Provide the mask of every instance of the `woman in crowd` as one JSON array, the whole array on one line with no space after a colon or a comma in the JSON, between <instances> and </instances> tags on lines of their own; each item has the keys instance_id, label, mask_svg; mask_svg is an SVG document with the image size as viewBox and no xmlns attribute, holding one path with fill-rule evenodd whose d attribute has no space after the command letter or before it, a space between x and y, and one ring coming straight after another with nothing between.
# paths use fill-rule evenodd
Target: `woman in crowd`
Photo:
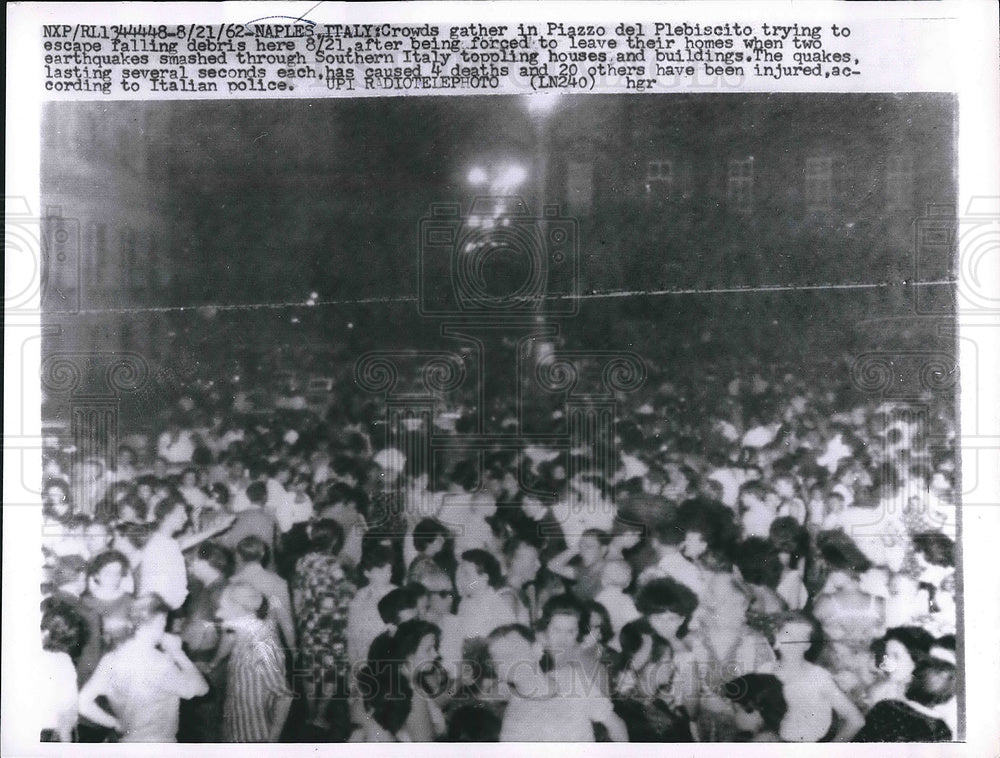
<instances>
[{"instance_id":1,"label":"woman in crowd","mask_svg":"<svg viewBox=\"0 0 1000 758\"><path fill-rule=\"evenodd\" d=\"M946 723L934 709L955 696L957 668L949 662L934 658L929 658L920 662L913 671L912 679L902 698L883 700L873 706L866 716L863 728L857 733L855 740L859 742L934 742L951 740L954 736Z\"/></svg>"},{"instance_id":2,"label":"woman in crowd","mask_svg":"<svg viewBox=\"0 0 1000 758\"><path fill-rule=\"evenodd\" d=\"M292 602L298 624L299 652L297 676L305 689L307 717L312 724L344 740L350 733L350 721L347 710L350 676L350 660L348 656L348 611L357 591L339 562L338 556L344 540L344 533L339 523L331 519L323 519L312 524L309 531L311 549L297 562L292 583Z\"/></svg>"},{"instance_id":3,"label":"woman in crowd","mask_svg":"<svg viewBox=\"0 0 1000 758\"><path fill-rule=\"evenodd\" d=\"M875 667L882 676L868 690L865 700L869 707L883 700L902 699L910 683L917 664L929 655L935 639L928 631L916 626L892 627L880 638L874 641L871 646Z\"/></svg>"},{"instance_id":4,"label":"woman in crowd","mask_svg":"<svg viewBox=\"0 0 1000 758\"><path fill-rule=\"evenodd\" d=\"M673 686L676 669L671 644L656 632L644 617L625 624L621 631L621 650L620 669L616 674L613 688L615 712L625 722L630 742L692 742L692 737L689 715L683 706L676 702Z\"/></svg>"},{"instance_id":5,"label":"woman in crowd","mask_svg":"<svg viewBox=\"0 0 1000 758\"><path fill-rule=\"evenodd\" d=\"M434 625L421 619L413 619L400 623L393 635L392 646L392 660L400 662L401 684L401 695L410 699L411 704L405 724L405 730L414 741L432 741L442 736L446 729L444 714L436 701L442 694L441 687L438 646L440 639L440 630ZM430 689L432 681L434 689Z\"/></svg>"},{"instance_id":6,"label":"woman in crowd","mask_svg":"<svg viewBox=\"0 0 1000 758\"><path fill-rule=\"evenodd\" d=\"M286 722L293 697L286 682L285 658L276 627L268 618L268 603L263 593L248 584L234 583L227 586L220 598L217 614L222 626L223 639L222 646L226 649L227 673L226 694L223 711L223 737L225 742L278 742Z\"/></svg>"},{"instance_id":7,"label":"woman in crowd","mask_svg":"<svg viewBox=\"0 0 1000 758\"><path fill-rule=\"evenodd\" d=\"M673 651L676 670L672 693L676 702L685 707L689 714L697 711L700 682L700 676L687 639L691 623L698 606L698 598L688 587L668 577L661 577L650 581L642 587L636 598L637 609L648 621L652 629L670 645Z\"/></svg>"}]
</instances>

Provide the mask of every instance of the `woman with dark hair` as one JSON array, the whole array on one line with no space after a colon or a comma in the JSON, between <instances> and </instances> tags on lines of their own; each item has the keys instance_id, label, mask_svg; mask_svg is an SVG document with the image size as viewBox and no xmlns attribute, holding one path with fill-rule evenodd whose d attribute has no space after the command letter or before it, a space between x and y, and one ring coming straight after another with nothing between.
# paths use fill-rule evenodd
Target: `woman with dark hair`
<instances>
[{"instance_id":1,"label":"woman with dark hair","mask_svg":"<svg viewBox=\"0 0 1000 758\"><path fill-rule=\"evenodd\" d=\"M802 610L806 605L809 598L804 581L805 569L805 560L809 550L809 531L791 516L784 516L776 519L771 525L769 532L769 539L776 549L782 566L782 571L776 591L785 602L790 610Z\"/></svg>"},{"instance_id":2,"label":"woman with dark hair","mask_svg":"<svg viewBox=\"0 0 1000 758\"><path fill-rule=\"evenodd\" d=\"M309 720L319 729L332 731L334 738L341 741L350 735L350 726L347 708L350 669L347 629L349 607L357 592L356 586L349 579L337 559L344 540L343 528L334 519L322 519L312 525L309 532L310 550L297 562L291 585L293 607L298 624L299 652L297 675L304 688Z\"/></svg>"},{"instance_id":3,"label":"woman with dark hair","mask_svg":"<svg viewBox=\"0 0 1000 758\"><path fill-rule=\"evenodd\" d=\"M920 573L917 578L920 615L914 620L937 635L954 633L956 621L955 586L955 543L949 536L938 532L923 532L914 535L912 539L915 562Z\"/></svg>"},{"instance_id":4,"label":"woman with dark hair","mask_svg":"<svg viewBox=\"0 0 1000 758\"><path fill-rule=\"evenodd\" d=\"M893 699L902 699L911 681L913 672L917 664L929 655L935 639L929 632L918 626L903 626L889 629L886 634L872 643L871 648L876 669L884 676L868 689L866 701L869 706L884 700Z\"/></svg>"},{"instance_id":5,"label":"woman with dark hair","mask_svg":"<svg viewBox=\"0 0 1000 758\"><path fill-rule=\"evenodd\" d=\"M649 621L653 629L672 644L681 640L687 635L692 618L699 604L697 596L687 586L668 577L655 578L643 586L636 598L636 607Z\"/></svg>"},{"instance_id":6,"label":"woman with dark hair","mask_svg":"<svg viewBox=\"0 0 1000 758\"><path fill-rule=\"evenodd\" d=\"M407 576L412 580L422 572L427 570L431 565L446 568L448 561L444 553L449 546L451 535L447 528L436 519L430 518L424 518L417 523L412 533L412 543L417 555L410 561Z\"/></svg>"},{"instance_id":7,"label":"woman with dark hair","mask_svg":"<svg viewBox=\"0 0 1000 758\"><path fill-rule=\"evenodd\" d=\"M656 632L645 617L624 624L620 634L622 652L619 669L615 676L613 699L615 713L625 722L630 742L692 742L690 718L683 706L678 703L673 688L676 667L671 644Z\"/></svg>"},{"instance_id":8,"label":"woman with dark hair","mask_svg":"<svg viewBox=\"0 0 1000 758\"><path fill-rule=\"evenodd\" d=\"M782 576L783 567L776 548L770 541L757 537L749 537L737 545L734 551L735 562L741 576L752 593L751 604L747 614L758 617L781 612L787 609L787 605L776 592L777 588Z\"/></svg>"},{"instance_id":9,"label":"woman with dark hair","mask_svg":"<svg viewBox=\"0 0 1000 758\"><path fill-rule=\"evenodd\" d=\"M935 711L936 707L951 700L956 693L957 671L955 664L933 657L921 661L914 669L911 682L901 698L884 700L874 705L867 715L863 727L854 738L859 742L935 742L952 740L954 736L947 724Z\"/></svg>"},{"instance_id":10,"label":"woman with dark hair","mask_svg":"<svg viewBox=\"0 0 1000 758\"><path fill-rule=\"evenodd\" d=\"M699 604L698 596L685 585L669 577L659 577L651 580L642 587L636 597L636 607L656 633L671 645L678 674L674 679L673 694L678 704L683 705L692 716L698 705L698 682L692 679L694 663L688 638L691 623Z\"/></svg>"},{"instance_id":11,"label":"woman with dark hair","mask_svg":"<svg viewBox=\"0 0 1000 758\"><path fill-rule=\"evenodd\" d=\"M392 663L379 663L369 662L362 666L357 675L357 684L361 697L364 715L358 719L362 725L350 737L351 742L381 743L386 742L412 742L413 739L405 728L413 703L412 697L400 697L400 684L401 678L399 666Z\"/></svg>"},{"instance_id":12,"label":"woman with dark hair","mask_svg":"<svg viewBox=\"0 0 1000 758\"><path fill-rule=\"evenodd\" d=\"M584 604L585 609L588 615L588 631L581 642L581 647L585 650L593 651L597 658L610 662L609 655L609 645L613 641L615 634L609 613L605 606L594 600Z\"/></svg>"},{"instance_id":13,"label":"woman with dark hair","mask_svg":"<svg viewBox=\"0 0 1000 758\"><path fill-rule=\"evenodd\" d=\"M182 651L180 637L165 632L170 606L156 594L139 597L130 607L131 636L102 658L94 674L80 691L79 706L80 714L97 724L117 731L125 742L176 742L180 701L207 694L208 685L199 671ZM98 705L97 701L101 696L105 697L114 715Z\"/></svg>"},{"instance_id":14,"label":"woman with dark hair","mask_svg":"<svg viewBox=\"0 0 1000 758\"><path fill-rule=\"evenodd\" d=\"M442 684L446 684L446 678L442 679L438 648L441 632L437 626L421 619L412 619L400 623L393 636L392 658L399 663L403 691L408 693L411 700L411 707L405 723L405 729L414 741L431 741L443 735L446 729L445 719L435 699L441 695Z\"/></svg>"},{"instance_id":15,"label":"woman with dark hair","mask_svg":"<svg viewBox=\"0 0 1000 758\"><path fill-rule=\"evenodd\" d=\"M738 539L740 527L735 520L732 509L717 501L707 498L700 497L687 500L680 505L677 511L677 529L684 535L680 550L687 559L695 562L711 573L728 573L732 567L732 551Z\"/></svg>"},{"instance_id":16,"label":"woman with dark hair","mask_svg":"<svg viewBox=\"0 0 1000 758\"><path fill-rule=\"evenodd\" d=\"M828 671L814 663L822 650L823 629L815 619L801 613L787 613L774 618L773 643L778 662L763 670L779 678L782 683L788 709L779 731L781 738L788 742L809 742L848 741L864 723L860 712L837 685Z\"/></svg>"},{"instance_id":17,"label":"woman with dark hair","mask_svg":"<svg viewBox=\"0 0 1000 758\"><path fill-rule=\"evenodd\" d=\"M736 723L745 742L781 742L780 729L788 709L781 681L773 675L752 673L740 676L726 683L722 689L722 695L733 703Z\"/></svg>"}]
</instances>

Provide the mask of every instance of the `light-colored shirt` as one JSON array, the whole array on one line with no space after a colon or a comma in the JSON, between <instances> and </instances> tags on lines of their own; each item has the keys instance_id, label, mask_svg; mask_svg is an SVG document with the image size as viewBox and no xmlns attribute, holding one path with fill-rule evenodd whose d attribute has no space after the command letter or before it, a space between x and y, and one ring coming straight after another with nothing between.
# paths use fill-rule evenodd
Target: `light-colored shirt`
<instances>
[{"instance_id":1,"label":"light-colored shirt","mask_svg":"<svg viewBox=\"0 0 1000 758\"><path fill-rule=\"evenodd\" d=\"M554 684L554 693L547 697L540 693L530 693L533 697L523 697L513 692L505 712L500 735L500 742L593 742L595 738L593 722L605 723L613 717L613 709L610 698L592 692L585 698L573 692L571 683L563 680L569 677L549 677Z\"/></svg>"},{"instance_id":2,"label":"light-colored shirt","mask_svg":"<svg viewBox=\"0 0 1000 758\"><path fill-rule=\"evenodd\" d=\"M143 549L138 569L137 596L156 592L174 610L180 608L188 594L188 578L184 558L178 542L174 539L156 532Z\"/></svg>"},{"instance_id":3,"label":"light-colored shirt","mask_svg":"<svg viewBox=\"0 0 1000 758\"><path fill-rule=\"evenodd\" d=\"M495 590L489 588L476 597L465 597L461 602L457 614L463 641L479 637L485 638L496 628L503 625L517 623L515 613L509 601Z\"/></svg>"},{"instance_id":4,"label":"light-colored shirt","mask_svg":"<svg viewBox=\"0 0 1000 758\"><path fill-rule=\"evenodd\" d=\"M32 712L37 715L39 727L37 732L48 729L56 730L64 740L76 725L78 719L77 698L77 672L69 655L63 652L43 651L37 660L34 675L41 684L36 691L36 696L32 701Z\"/></svg>"},{"instance_id":5,"label":"light-colored shirt","mask_svg":"<svg viewBox=\"0 0 1000 758\"><path fill-rule=\"evenodd\" d=\"M194 695L183 686L180 672L168 655L158 651L139 650L136 646L128 643L102 658L94 678L106 686L102 688L124 731L122 742L175 742L177 734L180 698Z\"/></svg>"},{"instance_id":6,"label":"light-colored shirt","mask_svg":"<svg viewBox=\"0 0 1000 758\"><path fill-rule=\"evenodd\" d=\"M624 625L640 617L639 613L632 598L617 587L604 587L594 599L608 611L616 638Z\"/></svg>"}]
</instances>

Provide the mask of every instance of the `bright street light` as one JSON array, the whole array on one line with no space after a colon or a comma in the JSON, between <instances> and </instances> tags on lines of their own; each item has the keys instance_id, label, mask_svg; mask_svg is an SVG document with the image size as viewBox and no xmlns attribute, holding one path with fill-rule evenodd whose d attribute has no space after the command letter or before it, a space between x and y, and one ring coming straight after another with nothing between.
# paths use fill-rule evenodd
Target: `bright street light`
<instances>
[{"instance_id":1,"label":"bright street light","mask_svg":"<svg viewBox=\"0 0 1000 758\"><path fill-rule=\"evenodd\" d=\"M477 186L485 184L488 180L488 175L485 169L477 166L472 168L469 172L468 181L472 185Z\"/></svg>"},{"instance_id":2,"label":"bright street light","mask_svg":"<svg viewBox=\"0 0 1000 758\"><path fill-rule=\"evenodd\" d=\"M526 95L527 100L526 105L529 112L543 116L551 112L556 106L560 98L558 93L547 92L530 95Z\"/></svg>"}]
</instances>

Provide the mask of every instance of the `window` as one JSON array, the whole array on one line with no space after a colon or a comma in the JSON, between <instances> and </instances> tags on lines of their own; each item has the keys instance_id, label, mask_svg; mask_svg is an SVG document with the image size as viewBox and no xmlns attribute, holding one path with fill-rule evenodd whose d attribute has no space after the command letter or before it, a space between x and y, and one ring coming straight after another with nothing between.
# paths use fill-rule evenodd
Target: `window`
<instances>
[{"instance_id":1,"label":"window","mask_svg":"<svg viewBox=\"0 0 1000 758\"><path fill-rule=\"evenodd\" d=\"M890 208L905 210L912 208L914 177L912 156L907 155L891 155L887 167L887 176L886 183L887 203Z\"/></svg>"},{"instance_id":2,"label":"window","mask_svg":"<svg viewBox=\"0 0 1000 758\"><path fill-rule=\"evenodd\" d=\"M833 202L833 159L829 157L813 157L806 159L805 168L805 197L807 210L812 212L830 210Z\"/></svg>"},{"instance_id":3,"label":"window","mask_svg":"<svg viewBox=\"0 0 1000 758\"><path fill-rule=\"evenodd\" d=\"M747 214L753 209L754 160L753 156L742 159L734 159L729 161L728 175L727 198L730 209Z\"/></svg>"},{"instance_id":4,"label":"window","mask_svg":"<svg viewBox=\"0 0 1000 758\"><path fill-rule=\"evenodd\" d=\"M647 194L655 194L669 197L673 196L675 176L673 161L660 159L648 161L645 188Z\"/></svg>"}]
</instances>

